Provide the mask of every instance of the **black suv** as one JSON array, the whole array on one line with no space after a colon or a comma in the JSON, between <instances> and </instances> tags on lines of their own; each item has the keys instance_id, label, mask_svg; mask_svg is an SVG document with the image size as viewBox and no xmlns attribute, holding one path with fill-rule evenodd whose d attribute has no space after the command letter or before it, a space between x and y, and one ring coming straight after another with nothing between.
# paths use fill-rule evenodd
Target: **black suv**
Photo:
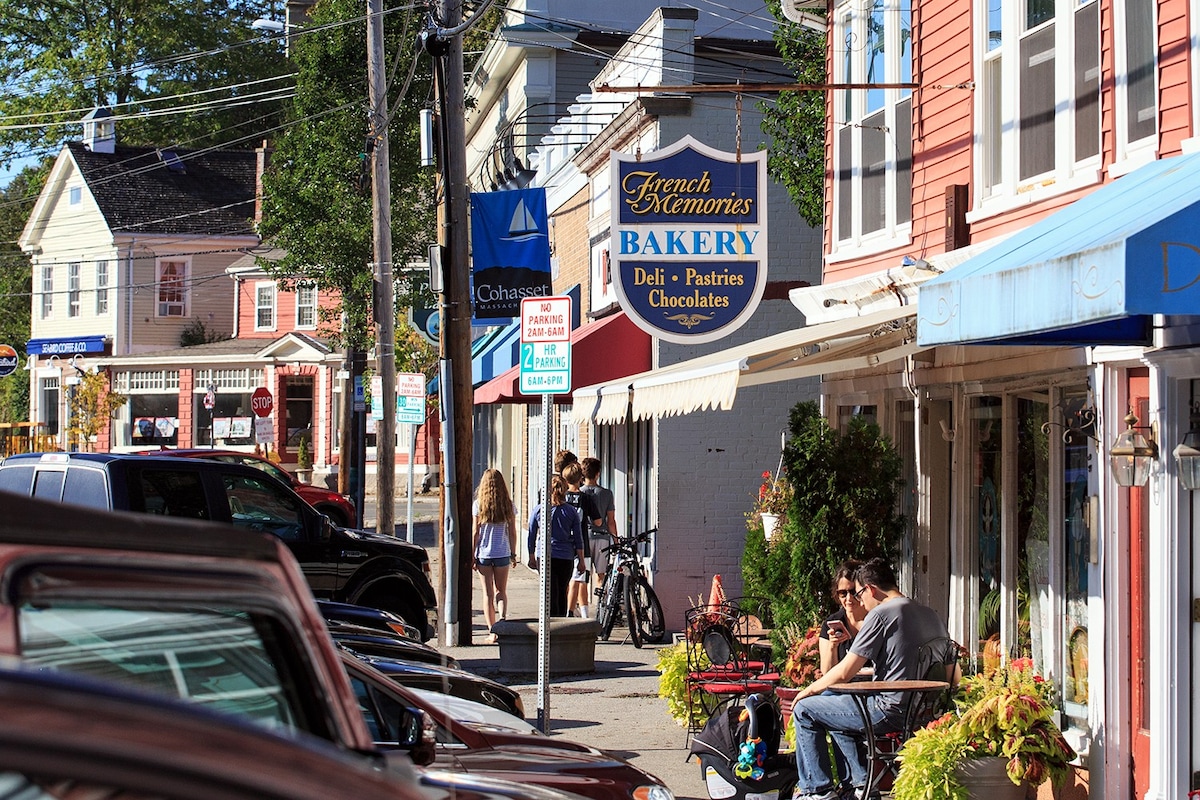
<instances>
[{"instance_id":1,"label":"black suv","mask_svg":"<svg viewBox=\"0 0 1200 800\"><path fill-rule=\"evenodd\" d=\"M400 615L428 639L436 632L436 597L430 581L429 556L423 547L392 537L367 531L338 528L302 500L289 486L253 467L214 461L128 454L37 453L9 456L0 466L0 490L96 508L122 510L227 523L273 534L285 542L300 563L314 596L391 611Z\"/></svg>"}]
</instances>

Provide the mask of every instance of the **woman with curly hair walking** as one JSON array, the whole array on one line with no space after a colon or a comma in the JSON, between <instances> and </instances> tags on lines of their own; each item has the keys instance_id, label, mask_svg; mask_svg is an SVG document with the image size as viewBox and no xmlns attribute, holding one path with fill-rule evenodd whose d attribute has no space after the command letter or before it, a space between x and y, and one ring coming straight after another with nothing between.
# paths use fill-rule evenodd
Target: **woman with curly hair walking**
<instances>
[{"instance_id":1,"label":"woman with curly hair walking","mask_svg":"<svg viewBox=\"0 0 1200 800\"><path fill-rule=\"evenodd\" d=\"M485 597L484 618L489 634L486 640L490 645L496 643L496 635L490 631L498 619L505 619L507 611L507 585L509 570L516 561L517 534L514 505L502 473L495 469L488 469L483 473L473 506L473 540L474 568L479 574Z\"/></svg>"}]
</instances>

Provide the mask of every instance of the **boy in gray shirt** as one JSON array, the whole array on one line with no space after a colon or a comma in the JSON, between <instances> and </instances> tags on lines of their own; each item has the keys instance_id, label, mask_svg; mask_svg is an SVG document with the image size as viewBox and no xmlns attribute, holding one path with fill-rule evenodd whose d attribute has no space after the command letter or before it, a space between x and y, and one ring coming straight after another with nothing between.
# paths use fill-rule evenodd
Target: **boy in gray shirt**
<instances>
[{"instance_id":1,"label":"boy in gray shirt","mask_svg":"<svg viewBox=\"0 0 1200 800\"><path fill-rule=\"evenodd\" d=\"M597 586L603 586L609 563L609 554L603 552L603 548L613 543L617 537L614 495L610 490L597 484L602 462L593 457L587 457L581 462L584 474L584 483L581 489L592 496L597 512L597 517L603 521L603 526L596 526L593 521L590 525L589 549L593 572L597 581Z\"/></svg>"}]
</instances>

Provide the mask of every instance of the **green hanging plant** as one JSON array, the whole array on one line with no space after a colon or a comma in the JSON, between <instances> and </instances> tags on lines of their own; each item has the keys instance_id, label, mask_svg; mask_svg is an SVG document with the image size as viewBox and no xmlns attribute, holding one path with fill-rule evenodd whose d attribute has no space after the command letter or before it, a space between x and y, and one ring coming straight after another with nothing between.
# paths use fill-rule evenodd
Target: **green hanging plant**
<instances>
[{"instance_id":1,"label":"green hanging plant","mask_svg":"<svg viewBox=\"0 0 1200 800\"><path fill-rule=\"evenodd\" d=\"M658 696L666 700L669 714L681 727L687 727L689 718L704 715L700 701L701 690L697 689L691 698L690 708L687 688L688 660L687 642L680 642L668 647L659 649L657 669L660 673Z\"/></svg>"}]
</instances>

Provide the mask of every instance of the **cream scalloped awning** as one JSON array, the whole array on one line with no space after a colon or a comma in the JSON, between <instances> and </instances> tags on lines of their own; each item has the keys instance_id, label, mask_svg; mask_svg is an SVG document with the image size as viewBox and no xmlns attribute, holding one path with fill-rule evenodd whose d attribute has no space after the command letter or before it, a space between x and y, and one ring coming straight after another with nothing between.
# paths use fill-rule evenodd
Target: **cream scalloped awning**
<instances>
[{"instance_id":1,"label":"cream scalloped awning","mask_svg":"<svg viewBox=\"0 0 1200 800\"><path fill-rule=\"evenodd\" d=\"M604 383L579 388L572 394L577 413L587 413L596 424L622 423L628 415L637 420L685 414L701 410L731 410L738 388L871 367L920 352L915 340L916 305L894 307L859 316L796 329L669 366Z\"/></svg>"}]
</instances>

